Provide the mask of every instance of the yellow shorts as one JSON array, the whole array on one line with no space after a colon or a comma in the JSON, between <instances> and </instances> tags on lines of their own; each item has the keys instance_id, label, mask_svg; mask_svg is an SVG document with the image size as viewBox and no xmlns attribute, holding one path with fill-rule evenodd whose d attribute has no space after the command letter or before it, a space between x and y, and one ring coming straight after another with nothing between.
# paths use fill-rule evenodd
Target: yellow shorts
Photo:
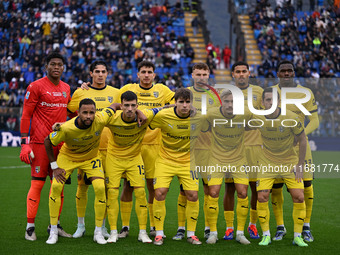
<instances>
[{"instance_id":1,"label":"yellow shorts","mask_svg":"<svg viewBox=\"0 0 340 255\"><path fill-rule=\"evenodd\" d=\"M158 156L159 149L160 145L156 144L143 144L141 148L141 155L144 163L145 169L145 175L147 179L153 179L155 174L155 161Z\"/></svg>"},{"instance_id":2,"label":"yellow shorts","mask_svg":"<svg viewBox=\"0 0 340 255\"><path fill-rule=\"evenodd\" d=\"M205 171L200 171L200 169L205 169L209 166L210 154L210 150L204 149L194 149L194 154L195 162L191 162L191 169L196 169L199 175L199 178L202 178L203 182L203 184L207 184L207 172Z\"/></svg>"},{"instance_id":3,"label":"yellow shorts","mask_svg":"<svg viewBox=\"0 0 340 255\"><path fill-rule=\"evenodd\" d=\"M305 160L305 170L303 178L304 181L310 181L314 179L314 174L311 170L310 172L309 170L313 164L312 154L311 149L309 143L310 142L307 142L307 146ZM276 179L274 183L276 184L279 183L283 183L283 180L281 179ZM294 147L294 148L299 156L299 147L298 145Z\"/></svg>"},{"instance_id":4,"label":"yellow shorts","mask_svg":"<svg viewBox=\"0 0 340 255\"><path fill-rule=\"evenodd\" d=\"M141 155L131 159L124 159L116 158L112 155L108 153L106 160L106 164L107 166L105 174L105 179L107 188L119 188L121 179L123 173L126 173L126 177L130 182L131 186L136 187L145 187L145 177L144 166L143 161Z\"/></svg>"},{"instance_id":5,"label":"yellow shorts","mask_svg":"<svg viewBox=\"0 0 340 255\"><path fill-rule=\"evenodd\" d=\"M169 188L171 182L174 176L177 176L181 185L182 185L184 190L189 190L198 191L199 185L198 174L196 170L190 168L190 163L186 164L177 164L173 162L165 160L159 157L155 161L155 170L154 187L155 189L160 188Z\"/></svg>"},{"instance_id":6,"label":"yellow shorts","mask_svg":"<svg viewBox=\"0 0 340 255\"><path fill-rule=\"evenodd\" d=\"M295 179L295 174L291 172L291 169L297 164L293 163L276 163L269 160L263 155L260 155L259 160L260 165L267 168L262 168L262 172L258 173L256 185L257 187L257 191L262 190L272 189L273 183L285 183L289 189L304 189L303 182L298 183Z\"/></svg>"},{"instance_id":7,"label":"yellow shorts","mask_svg":"<svg viewBox=\"0 0 340 255\"><path fill-rule=\"evenodd\" d=\"M251 146L245 146L245 150L248 166L258 166L259 162L258 163L259 154L262 153L262 146L260 145L253 145ZM255 171L250 170L248 173L249 178L249 182L256 182L257 178L257 172Z\"/></svg>"},{"instance_id":8,"label":"yellow shorts","mask_svg":"<svg viewBox=\"0 0 340 255\"><path fill-rule=\"evenodd\" d=\"M235 162L231 163L220 162L217 158L211 157L209 161L210 161L210 169L207 169L207 178L203 178L203 182L208 184L208 186L218 185L222 185L224 178L226 183L230 182L231 183L233 182L241 184L248 185L249 181L247 173L245 170L245 167L247 164L246 158L244 158Z\"/></svg>"},{"instance_id":9,"label":"yellow shorts","mask_svg":"<svg viewBox=\"0 0 340 255\"><path fill-rule=\"evenodd\" d=\"M62 154L58 154L57 162L58 166L66 171L66 179L71 175L75 168L76 169L83 171L82 172L86 173L87 177L89 178L94 177L100 177L104 179L104 171L103 171L101 158L98 156L90 160L83 161L79 162L69 160L67 157Z\"/></svg>"}]
</instances>

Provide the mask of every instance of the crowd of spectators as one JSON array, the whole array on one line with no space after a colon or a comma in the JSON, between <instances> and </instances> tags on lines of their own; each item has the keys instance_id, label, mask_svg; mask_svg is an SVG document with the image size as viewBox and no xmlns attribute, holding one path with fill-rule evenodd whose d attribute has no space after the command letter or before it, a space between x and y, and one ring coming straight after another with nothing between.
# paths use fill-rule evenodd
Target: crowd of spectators
<instances>
[{"instance_id":1,"label":"crowd of spectators","mask_svg":"<svg viewBox=\"0 0 340 255\"><path fill-rule=\"evenodd\" d=\"M313 134L320 136L340 136L340 63L339 59L340 55L340 9L334 5L322 6L310 12L306 12L296 11L290 1L284 1L274 9L267 0L258 0L254 11L250 13L250 19L258 45L262 55L263 61L261 65L252 67L254 76L264 80L264 86L268 86L277 83L276 76L276 66L282 60L286 59L292 61L295 66L295 74L297 78L297 82L312 89L315 95L319 110L320 122L320 128Z\"/></svg>"},{"instance_id":2,"label":"crowd of spectators","mask_svg":"<svg viewBox=\"0 0 340 255\"><path fill-rule=\"evenodd\" d=\"M194 52L185 34L184 13L179 0L173 7L165 0L163 4L153 3L159 1L143 0L134 5L127 0L107 1L99 1L95 4L86 1L74 0L35 1L25 0L5 0L0 2L0 36L1 40L0 51L0 65L1 71L0 82L0 106L4 112L5 107L22 106L25 90L31 82L44 76L44 57L52 51L60 51L66 58L64 73L62 80L68 83L73 91L84 81L90 81L89 66L94 60L101 59L107 61L110 67L107 84L118 88L130 82L137 82L137 64L144 59L153 61L156 65L157 81L166 84L173 90L184 85L182 81L189 82L189 74ZM0 121L6 123L11 114L6 114L5 120ZM12 129L13 125L5 125L7 129Z\"/></svg>"}]
</instances>

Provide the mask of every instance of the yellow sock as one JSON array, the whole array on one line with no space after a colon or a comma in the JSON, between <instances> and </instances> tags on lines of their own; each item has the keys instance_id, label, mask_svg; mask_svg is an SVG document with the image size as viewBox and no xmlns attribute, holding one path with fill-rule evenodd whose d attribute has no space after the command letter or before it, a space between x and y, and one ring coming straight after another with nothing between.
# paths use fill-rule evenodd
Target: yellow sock
<instances>
[{"instance_id":1,"label":"yellow sock","mask_svg":"<svg viewBox=\"0 0 340 255\"><path fill-rule=\"evenodd\" d=\"M186 219L186 215L187 199L185 195L184 196L180 193L178 197L177 213L178 215L178 226L185 226Z\"/></svg>"},{"instance_id":2,"label":"yellow sock","mask_svg":"<svg viewBox=\"0 0 340 255\"><path fill-rule=\"evenodd\" d=\"M304 196L306 208L306 214L305 223L310 223L311 216L312 212L313 203L314 195L313 189L313 185L311 185L311 186L304 189Z\"/></svg>"},{"instance_id":3,"label":"yellow sock","mask_svg":"<svg viewBox=\"0 0 340 255\"><path fill-rule=\"evenodd\" d=\"M282 188L273 188L271 198L273 210L275 217L277 225L284 225L283 214L283 205L284 199L282 190L284 189Z\"/></svg>"},{"instance_id":4,"label":"yellow sock","mask_svg":"<svg viewBox=\"0 0 340 255\"><path fill-rule=\"evenodd\" d=\"M58 220L59 212L61 204L61 193L63 189L64 185L65 184L59 183L55 180L57 179L53 179L52 183L51 190L49 198L49 206L50 220L50 224L52 225L56 225L58 224Z\"/></svg>"},{"instance_id":5,"label":"yellow sock","mask_svg":"<svg viewBox=\"0 0 340 255\"><path fill-rule=\"evenodd\" d=\"M109 188L107 191L107 208L108 220L110 225L110 229L113 230L117 230L117 222L119 210L118 199L119 194L119 190L117 189Z\"/></svg>"},{"instance_id":6,"label":"yellow sock","mask_svg":"<svg viewBox=\"0 0 340 255\"><path fill-rule=\"evenodd\" d=\"M95 197L94 207L95 213L95 223L96 227L101 227L103 223L104 215L105 217L106 205L106 201L105 184L104 179L95 179L92 181L92 185L94 189Z\"/></svg>"},{"instance_id":7,"label":"yellow sock","mask_svg":"<svg viewBox=\"0 0 340 255\"><path fill-rule=\"evenodd\" d=\"M210 231L217 231L217 223L218 219L219 207L218 202L219 198L214 198L210 196L208 196L207 213L207 215L205 216L208 220L208 226L210 226Z\"/></svg>"},{"instance_id":8,"label":"yellow sock","mask_svg":"<svg viewBox=\"0 0 340 255\"><path fill-rule=\"evenodd\" d=\"M303 228L303 224L305 220L306 214L306 210L305 203L293 203L293 214L294 228L294 232L297 233L301 233Z\"/></svg>"},{"instance_id":9,"label":"yellow sock","mask_svg":"<svg viewBox=\"0 0 340 255\"><path fill-rule=\"evenodd\" d=\"M270 214L269 209L268 202L261 202L263 203L257 202L257 210L258 216L262 231L265 232L265 231L269 231L269 226Z\"/></svg>"},{"instance_id":10,"label":"yellow sock","mask_svg":"<svg viewBox=\"0 0 340 255\"><path fill-rule=\"evenodd\" d=\"M156 201L158 200L154 199L153 205L154 221L156 230L159 231L164 230L164 222L166 214L166 211L165 200L161 201Z\"/></svg>"},{"instance_id":11,"label":"yellow sock","mask_svg":"<svg viewBox=\"0 0 340 255\"><path fill-rule=\"evenodd\" d=\"M244 229L246 221L248 214L249 208L249 204L248 197L247 197L243 199L238 197L237 200L236 217L237 215L237 230L240 231L244 231Z\"/></svg>"},{"instance_id":12,"label":"yellow sock","mask_svg":"<svg viewBox=\"0 0 340 255\"><path fill-rule=\"evenodd\" d=\"M251 209L250 210L250 223L255 225L257 221L258 216L257 215L257 210Z\"/></svg>"},{"instance_id":13,"label":"yellow sock","mask_svg":"<svg viewBox=\"0 0 340 255\"><path fill-rule=\"evenodd\" d=\"M208 210L207 212L208 207L209 195L204 195L204 202L203 209L204 213L205 225L207 227L209 227L209 224L207 214L208 216Z\"/></svg>"},{"instance_id":14,"label":"yellow sock","mask_svg":"<svg viewBox=\"0 0 340 255\"><path fill-rule=\"evenodd\" d=\"M148 203L149 217L150 223L150 227L154 227L155 225L154 220L153 205L152 203Z\"/></svg>"},{"instance_id":15,"label":"yellow sock","mask_svg":"<svg viewBox=\"0 0 340 255\"><path fill-rule=\"evenodd\" d=\"M122 225L125 226L129 226L133 202L131 201L127 202L123 201L120 201L120 209Z\"/></svg>"},{"instance_id":16,"label":"yellow sock","mask_svg":"<svg viewBox=\"0 0 340 255\"><path fill-rule=\"evenodd\" d=\"M199 200L198 200L194 202L188 200L187 203L186 213L187 219L187 231L195 231L198 219L199 209Z\"/></svg>"},{"instance_id":17,"label":"yellow sock","mask_svg":"<svg viewBox=\"0 0 340 255\"><path fill-rule=\"evenodd\" d=\"M146 195L144 187L142 188L136 188L134 189L136 202L135 206L135 210L137 215L139 225L139 229L142 230L146 230L147 221L148 213L147 206Z\"/></svg>"},{"instance_id":18,"label":"yellow sock","mask_svg":"<svg viewBox=\"0 0 340 255\"><path fill-rule=\"evenodd\" d=\"M233 228L234 216L234 211L224 211L224 215L226 223L226 227L229 228Z\"/></svg>"},{"instance_id":19,"label":"yellow sock","mask_svg":"<svg viewBox=\"0 0 340 255\"><path fill-rule=\"evenodd\" d=\"M78 183L76 197L76 201L77 217L85 217L87 203L88 197L88 185Z\"/></svg>"}]
</instances>

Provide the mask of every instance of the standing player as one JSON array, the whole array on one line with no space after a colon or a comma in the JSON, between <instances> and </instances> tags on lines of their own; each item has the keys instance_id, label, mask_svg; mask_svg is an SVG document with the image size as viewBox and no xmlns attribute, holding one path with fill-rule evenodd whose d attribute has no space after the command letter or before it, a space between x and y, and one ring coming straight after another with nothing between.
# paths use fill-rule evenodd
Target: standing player
<instances>
[{"instance_id":1,"label":"standing player","mask_svg":"<svg viewBox=\"0 0 340 255\"><path fill-rule=\"evenodd\" d=\"M204 84L208 84L208 81L210 74L209 66L204 63L196 63L192 68L192 77L194 82L193 86L188 88L193 94L193 99L192 104L200 115L202 111L202 98L205 98L206 102L207 108L215 107L219 106L219 102L216 95ZM200 166L204 166L208 164L210 153L211 141L210 143L211 137L210 132L202 132L199 136L197 141L193 149L195 154L196 165ZM185 236L185 228L186 214L185 214L187 202L186 196L184 192L182 185L181 190L178 197L177 207L178 219L178 229L176 234L173 238L173 240L182 240ZM204 207L203 205L205 220L205 238L208 239L210 231L210 228L207 219L207 206L209 193L207 184L203 181L204 193Z\"/></svg>"},{"instance_id":2,"label":"standing player","mask_svg":"<svg viewBox=\"0 0 340 255\"><path fill-rule=\"evenodd\" d=\"M275 179L282 178L289 190L292 197L293 203L294 238L293 243L301 247L309 246L302 239L301 234L304 220L306 216L302 178L303 178L303 169L306 151L307 140L304 131L303 125L296 114L288 110L284 117L281 113L281 109L277 106L275 110L272 114L264 116L257 116L259 128L263 141L263 153L258 155L259 161L262 171L258 175L257 185L258 197L258 202L257 207L258 215L263 234L262 241L258 244L265 246L271 243L269 223L270 214L268 205L269 195L275 180ZM273 103L273 97L278 95L273 95L272 88L266 88L263 93L262 100L266 110L271 108ZM299 144L299 154L297 154L294 148L294 140L297 139ZM294 170L295 174L291 172Z\"/></svg>"},{"instance_id":3,"label":"standing player","mask_svg":"<svg viewBox=\"0 0 340 255\"><path fill-rule=\"evenodd\" d=\"M46 62L45 67L47 72L47 76L36 81L30 84L27 90L24 103L20 129L21 135L21 145L20 160L31 165L31 186L27 196L27 223L25 235L25 239L32 241L36 240L35 227L35 219L39 205L41 191L45 183L47 175L52 179L52 174L47 155L44 146L44 139L52 130L52 125L56 122L62 122L66 121L67 113L67 105L71 98L69 85L60 80L64 69L65 59L61 54L53 52L46 57ZM66 237L73 237L65 232L58 223L58 235ZM54 148L55 157L58 153L60 147ZM60 199L63 203L63 192ZM30 141L27 139L30 131Z\"/></svg>"},{"instance_id":4,"label":"standing player","mask_svg":"<svg viewBox=\"0 0 340 255\"><path fill-rule=\"evenodd\" d=\"M308 135L318 128L319 122L317 111L317 104L316 104L313 92L309 89L296 84L294 81L295 74L294 69L294 65L289 61L281 61L277 68L277 75L279 79L279 84L275 86L278 90L279 94L281 94L281 88L286 87L293 87L302 88L310 91L311 97L309 101L302 104L312 115L308 116L309 122L305 128L305 134ZM314 239L310 230L310 224L314 195L312 182L313 178L313 174L305 171L303 180L306 209L306 218L304 223L302 235L306 242L312 242ZM282 191L283 187L283 183L277 180L273 186L272 195L272 201L273 209L277 224L277 231L275 237L272 239L278 241L282 239L286 233L283 217L283 195ZM306 116L294 104L288 104L287 109L298 115L300 122L304 124ZM313 163L311 149L307 138L307 146L305 162L305 166L310 169L310 167ZM294 99L303 98L305 95L301 93L287 93L287 98ZM295 148L298 153L299 151L299 147L297 144Z\"/></svg>"},{"instance_id":5,"label":"standing player","mask_svg":"<svg viewBox=\"0 0 340 255\"><path fill-rule=\"evenodd\" d=\"M145 109L142 111L148 119L146 124L139 126L137 122L136 113L138 107L137 100L137 95L131 91L126 91L121 96L121 111L117 111L109 125L113 138L109 140L108 151L106 162L106 170L105 174L107 185L107 211L111 230L109 239L106 241L115 243L118 239L117 224L117 220L119 211L118 200L120 181L123 173L125 173L127 178L134 189L136 200L135 208L139 224L139 230L138 240L144 243L151 243L152 241L148 236L146 231L147 219L147 205L145 189L145 181L144 164L141 155L142 140L147 130L148 124L158 111L157 107L151 110Z\"/></svg>"},{"instance_id":6,"label":"standing player","mask_svg":"<svg viewBox=\"0 0 340 255\"><path fill-rule=\"evenodd\" d=\"M173 101L174 93L166 86L160 83L154 84L155 72L155 67L153 63L149 61L142 61L137 65L138 71L137 75L140 81L140 84L128 84L120 89L120 94L121 94L128 90L132 91L137 95L138 101L138 106L140 110L146 109L150 109L158 107L162 107L167 104L171 104ZM143 140L142 145L141 153L145 169L145 176L149 195L148 200L148 204L150 224L150 236L155 236L153 209L154 189L153 184L155 160L158 154L160 139L160 134L159 130L152 130L148 129ZM132 206L132 194L133 190L126 180L124 182L124 187L121 196L120 208L123 227L119 234L119 238L125 238L129 232L129 225Z\"/></svg>"},{"instance_id":7,"label":"standing player","mask_svg":"<svg viewBox=\"0 0 340 255\"><path fill-rule=\"evenodd\" d=\"M248 91L250 87L252 90L252 100L254 108L259 109L261 108L261 99L263 90L261 87L249 84L249 77L250 75L249 66L246 62L238 61L232 67L232 76L235 81L235 85L242 90L245 100L245 108L248 109ZM227 227L224 239L229 240L233 239L234 233L233 225L234 217L234 199L235 187L232 180L228 179L225 184L224 207L224 214ZM260 134L258 130L252 130L245 133L244 143L245 145L245 151L248 165L251 166L257 165L257 156L262 150L262 142ZM252 194L250 204L251 204L249 225L247 229L251 238L256 239L260 238L256 227L257 217L256 205L257 201L256 182L256 173L250 172L249 175L249 184Z\"/></svg>"},{"instance_id":8,"label":"standing player","mask_svg":"<svg viewBox=\"0 0 340 255\"><path fill-rule=\"evenodd\" d=\"M101 159L98 153L100 140L100 136L104 127L110 120L114 114L113 110L108 108L101 112L96 113L96 106L93 100L86 98L81 101L79 105L79 116L68 121L62 125L58 131L53 132L46 137L44 143L53 173L53 177L49 202L50 219L51 229L47 244L54 244L58 241L57 222L57 218L61 203L60 199L60 195L66 180L72 173L74 169L78 168L84 171L92 181L95 194L95 200L94 204L95 212L95 223L96 227L94 233L94 241L101 245L107 243L102 233L102 223L104 218L106 206L106 199L103 168ZM56 146L65 141L58 156L57 161L53 151L53 146Z\"/></svg>"},{"instance_id":9,"label":"standing player","mask_svg":"<svg viewBox=\"0 0 340 255\"><path fill-rule=\"evenodd\" d=\"M151 129L160 128L162 136L162 141L159 152L159 155L155 163L155 172L154 185L155 189L154 210L154 216L156 231L156 236L154 242L155 245L163 245L164 223L166 213L165 200L171 182L174 176L178 177L180 183L183 187L187 200L186 212L187 222L187 238L188 242L197 245L201 243L195 234L199 211L198 190L198 173L191 168L190 160L194 162L194 157L190 154L190 150L200 131L201 121L200 116L190 117L190 111L192 99L192 93L189 89L179 88L175 94L175 108L170 108L163 110L154 117L153 121L149 125Z\"/></svg>"},{"instance_id":10,"label":"standing player","mask_svg":"<svg viewBox=\"0 0 340 255\"><path fill-rule=\"evenodd\" d=\"M248 213L248 198L247 194L248 184L248 177L243 168L247 165L247 161L245 151L244 140L246 125L252 116L251 111L245 111L245 115L233 115L233 96L230 90L224 90L221 94L222 106L210 109L206 117L206 121L204 129L211 130L212 138L211 152L208 166L214 166L214 171L207 169L208 175L207 181L209 193L207 209L207 217L211 232L207 242L209 244L214 244L218 240L217 235L217 226L219 207L218 202L221 186L227 171L227 177L233 181L237 192L237 231L236 240L242 244L251 244L244 235L244 229ZM223 172L219 170L215 172L216 168L225 169ZM244 123L243 125L239 123Z\"/></svg>"},{"instance_id":11,"label":"standing player","mask_svg":"<svg viewBox=\"0 0 340 255\"><path fill-rule=\"evenodd\" d=\"M103 108L108 107L114 102L118 102L118 89L106 85L105 83L108 73L108 67L106 62L100 60L98 61L94 61L90 66L90 74L92 78L92 84L88 86L88 89L79 89L75 91L70 102L66 108L72 113L77 111L80 101L85 98L91 98L96 104L96 111L101 111ZM76 202L78 221L78 226L76 231L73 235L74 238L78 238L83 236L85 232L85 216L87 201L88 186L85 181L83 170L78 169L78 184L76 198ZM99 151L103 164L104 172L105 170L105 165L108 141L111 136L109 129L105 127L102 133L99 147ZM105 221L104 219L103 228L103 233L105 237L110 237L105 227Z\"/></svg>"}]
</instances>

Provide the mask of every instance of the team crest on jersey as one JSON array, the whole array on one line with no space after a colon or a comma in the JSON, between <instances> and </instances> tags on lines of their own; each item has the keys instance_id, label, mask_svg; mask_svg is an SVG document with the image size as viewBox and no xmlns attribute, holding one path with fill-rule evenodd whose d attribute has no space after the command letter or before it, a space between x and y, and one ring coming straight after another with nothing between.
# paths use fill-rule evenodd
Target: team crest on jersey
<instances>
[{"instance_id":1,"label":"team crest on jersey","mask_svg":"<svg viewBox=\"0 0 340 255\"><path fill-rule=\"evenodd\" d=\"M97 136L101 135L100 134L100 131L96 131L95 134Z\"/></svg>"},{"instance_id":2,"label":"team crest on jersey","mask_svg":"<svg viewBox=\"0 0 340 255\"><path fill-rule=\"evenodd\" d=\"M53 132L51 135L52 139L53 138L57 135L57 132Z\"/></svg>"},{"instance_id":3,"label":"team crest on jersey","mask_svg":"<svg viewBox=\"0 0 340 255\"><path fill-rule=\"evenodd\" d=\"M40 166L36 166L35 168L35 172L38 173L40 172Z\"/></svg>"},{"instance_id":4,"label":"team crest on jersey","mask_svg":"<svg viewBox=\"0 0 340 255\"><path fill-rule=\"evenodd\" d=\"M255 101L257 101L257 95L253 95L254 102Z\"/></svg>"},{"instance_id":5,"label":"team crest on jersey","mask_svg":"<svg viewBox=\"0 0 340 255\"><path fill-rule=\"evenodd\" d=\"M211 106L214 102L212 98L209 98L209 103Z\"/></svg>"},{"instance_id":6,"label":"team crest on jersey","mask_svg":"<svg viewBox=\"0 0 340 255\"><path fill-rule=\"evenodd\" d=\"M108 100L111 104L113 101L113 97L109 96L108 95Z\"/></svg>"},{"instance_id":7,"label":"team crest on jersey","mask_svg":"<svg viewBox=\"0 0 340 255\"><path fill-rule=\"evenodd\" d=\"M196 124L191 124L191 130L196 130Z\"/></svg>"},{"instance_id":8,"label":"team crest on jersey","mask_svg":"<svg viewBox=\"0 0 340 255\"><path fill-rule=\"evenodd\" d=\"M66 92L62 92L62 93L65 99L67 97L67 93Z\"/></svg>"},{"instance_id":9,"label":"team crest on jersey","mask_svg":"<svg viewBox=\"0 0 340 255\"><path fill-rule=\"evenodd\" d=\"M25 96L26 100L29 98L30 93L29 90L26 94L26 98Z\"/></svg>"},{"instance_id":10,"label":"team crest on jersey","mask_svg":"<svg viewBox=\"0 0 340 255\"><path fill-rule=\"evenodd\" d=\"M284 127L280 126L279 129L280 132L284 132Z\"/></svg>"},{"instance_id":11,"label":"team crest on jersey","mask_svg":"<svg viewBox=\"0 0 340 255\"><path fill-rule=\"evenodd\" d=\"M157 98L159 97L159 93L160 92L156 91L154 92L153 93L154 97Z\"/></svg>"}]
</instances>

